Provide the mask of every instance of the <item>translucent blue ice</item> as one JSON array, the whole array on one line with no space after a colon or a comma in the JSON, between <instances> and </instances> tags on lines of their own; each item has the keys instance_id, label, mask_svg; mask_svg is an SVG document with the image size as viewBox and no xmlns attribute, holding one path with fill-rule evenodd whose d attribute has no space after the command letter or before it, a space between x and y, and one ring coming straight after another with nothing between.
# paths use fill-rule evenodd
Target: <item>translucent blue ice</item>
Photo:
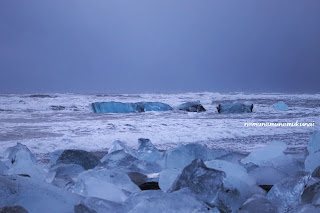
<instances>
[{"instance_id":1,"label":"translucent blue ice","mask_svg":"<svg viewBox=\"0 0 320 213\"><path fill-rule=\"evenodd\" d=\"M273 107L274 109L280 111L287 111L288 109L288 105L283 102L284 101L280 101L276 103L273 105Z\"/></svg>"},{"instance_id":2,"label":"translucent blue ice","mask_svg":"<svg viewBox=\"0 0 320 213\"><path fill-rule=\"evenodd\" d=\"M241 113L248 112L246 113L252 112L253 108L253 104L249 102L245 102L243 103L236 101L235 102L219 104L217 108L218 112L221 113Z\"/></svg>"}]
</instances>

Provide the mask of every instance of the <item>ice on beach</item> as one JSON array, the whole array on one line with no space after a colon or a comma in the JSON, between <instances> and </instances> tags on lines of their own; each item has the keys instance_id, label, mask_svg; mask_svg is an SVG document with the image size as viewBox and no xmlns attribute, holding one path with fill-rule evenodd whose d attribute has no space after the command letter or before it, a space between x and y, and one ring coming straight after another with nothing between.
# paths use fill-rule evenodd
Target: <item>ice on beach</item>
<instances>
[{"instance_id":1,"label":"ice on beach","mask_svg":"<svg viewBox=\"0 0 320 213\"><path fill-rule=\"evenodd\" d=\"M287 213L319 213L320 211L320 207L318 206L316 206L309 204L305 205L303 205L296 207Z\"/></svg>"},{"instance_id":2,"label":"ice on beach","mask_svg":"<svg viewBox=\"0 0 320 213\"><path fill-rule=\"evenodd\" d=\"M153 197L149 198L140 199L140 202L137 202L134 206L128 213L147 213L151 212L156 213L164 213L162 212L171 213L175 213L198 212L209 212L210 208L206 206L201 202L194 197L192 193L190 193L188 189L184 189L171 193L163 193Z\"/></svg>"},{"instance_id":3,"label":"ice on beach","mask_svg":"<svg viewBox=\"0 0 320 213\"><path fill-rule=\"evenodd\" d=\"M278 208L279 212L286 212L290 210L301 203L301 196L309 179L311 175L308 173L304 172L300 172L299 174L292 176L289 177L285 179L281 182L274 185L270 190L267 195L267 199L273 203Z\"/></svg>"},{"instance_id":4,"label":"ice on beach","mask_svg":"<svg viewBox=\"0 0 320 213\"><path fill-rule=\"evenodd\" d=\"M190 102L184 103L178 106L177 109L180 110L190 112L203 112L207 110L201 105L200 101L192 101L194 102Z\"/></svg>"},{"instance_id":5,"label":"ice on beach","mask_svg":"<svg viewBox=\"0 0 320 213\"><path fill-rule=\"evenodd\" d=\"M246 102L242 103L237 101L230 103L225 103L219 104L217 108L219 114L220 113L248 113L252 112L253 108L253 104L250 102Z\"/></svg>"},{"instance_id":6,"label":"ice on beach","mask_svg":"<svg viewBox=\"0 0 320 213\"><path fill-rule=\"evenodd\" d=\"M57 150L49 153L50 163L51 165L55 164L58 159L63 152L65 150Z\"/></svg>"},{"instance_id":7,"label":"ice on beach","mask_svg":"<svg viewBox=\"0 0 320 213\"><path fill-rule=\"evenodd\" d=\"M149 139L139 138L141 139L138 139L139 146L138 148L137 155L139 159L144 160L148 162L155 162L159 160L162 156L162 155L158 150L151 142Z\"/></svg>"},{"instance_id":8,"label":"ice on beach","mask_svg":"<svg viewBox=\"0 0 320 213\"><path fill-rule=\"evenodd\" d=\"M277 207L273 205L270 201L263 196L259 195L255 195L251 197L243 204L243 205L238 213L258 213L256 212L263 213L278 213L278 211Z\"/></svg>"},{"instance_id":9,"label":"ice on beach","mask_svg":"<svg viewBox=\"0 0 320 213\"><path fill-rule=\"evenodd\" d=\"M81 201L81 205L82 205L93 211L96 213L106 213L110 212L115 213L120 213L127 212L127 208L122 204L106 200L98 198L92 197L88 197ZM91 213L87 211L82 212L80 211L79 211L79 213Z\"/></svg>"},{"instance_id":10,"label":"ice on beach","mask_svg":"<svg viewBox=\"0 0 320 213\"><path fill-rule=\"evenodd\" d=\"M55 212L64 213L68 213L73 212L74 206L79 203L82 198L77 195L67 191L51 185L44 182L40 182L31 178L13 175L11 176L0 176L0 206L10 206L19 205L25 208L28 212L33 213L57 213Z\"/></svg>"},{"instance_id":11,"label":"ice on beach","mask_svg":"<svg viewBox=\"0 0 320 213\"><path fill-rule=\"evenodd\" d=\"M131 193L140 191L139 187L133 183L130 179L127 174L119 171L114 171L106 169L102 169L98 170L89 170L84 172L79 175L75 184L72 191L86 197L95 197L105 199L111 201L120 203L126 200Z\"/></svg>"},{"instance_id":12,"label":"ice on beach","mask_svg":"<svg viewBox=\"0 0 320 213\"><path fill-rule=\"evenodd\" d=\"M77 177L81 172L85 171L83 167L77 164L56 164L51 166L46 177L46 182L51 183L57 186L68 189L68 188L72 186Z\"/></svg>"},{"instance_id":13,"label":"ice on beach","mask_svg":"<svg viewBox=\"0 0 320 213\"><path fill-rule=\"evenodd\" d=\"M253 163L259 166L269 165L273 163L278 163L274 161L279 157L283 157L285 156L283 152L286 150L287 146L284 142L278 141L271 141L273 142L269 142L265 147L259 148L250 153L247 157L241 160L242 163L247 164L249 163Z\"/></svg>"},{"instance_id":14,"label":"ice on beach","mask_svg":"<svg viewBox=\"0 0 320 213\"><path fill-rule=\"evenodd\" d=\"M274 109L280 111L287 111L288 109L288 105L282 101L278 101L280 102L275 103L273 106Z\"/></svg>"},{"instance_id":15,"label":"ice on beach","mask_svg":"<svg viewBox=\"0 0 320 213\"><path fill-rule=\"evenodd\" d=\"M311 173L319 166L320 166L320 151L313 153L308 155L305 161L305 170Z\"/></svg>"},{"instance_id":16,"label":"ice on beach","mask_svg":"<svg viewBox=\"0 0 320 213\"><path fill-rule=\"evenodd\" d=\"M144 161L137 158L127 153L123 150L119 150L108 154L101 159L101 163L96 167L101 168L114 169L129 172L138 172L143 174L160 172L162 170L161 166L157 164L157 163Z\"/></svg>"},{"instance_id":17,"label":"ice on beach","mask_svg":"<svg viewBox=\"0 0 320 213\"><path fill-rule=\"evenodd\" d=\"M224 150L213 150L208 148L208 147L201 145L197 143L189 143L191 144L182 145L167 151L165 155L165 167L168 168L183 168L189 164L195 159L202 159L203 161L212 160L216 158L227 154L228 152Z\"/></svg>"},{"instance_id":18,"label":"ice on beach","mask_svg":"<svg viewBox=\"0 0 320 213\"><path fill-rule=\"evenodd\" d=\"M109 150L108 149L108 154L109 154L116 151L120 150L124 150L124 152L136 157L136 152L130 147L126 145L126 144L119 140L117 140L113 142Z\"/></svg>"},{"instance_id":19,"label":"ice on beach","mask_svg":"<svg viewBox=\"0 0 320 213\"><path fill-rule=\"evenodd\" d=\"M149 111L165 111L172 110L172 107L166 104L158 102L148 102L128 103L117 102L111 101L113 102L97 102L90 104L90 109L95 113L135 113Z\"/></svg>"},{"instance_id":20,"label":"ice on beach","mask_svg":"<svg viewBox=\"0 0 320 213\"><path fill-rule=\"evenodd\" d=\"M248 172L249 176L255 179L257 184L260 185L273 185L280 182L289 176L286 173L282 172L275 168L270 166L264 166L262 167L258 167L253 169Z\"/></svg>"},{"instance_id":21,"label":"ice on beach","mask_svg":"<svg viewBox=\"0 0 320 213\"><path fill-rule=\"evenodd\" d=\"M0 162L0 175L4 173L4 171L5 171L9 168L1 161Z\"/></svg>"},{"instance_id":22,"label":"ice on beach","mask_svg":"<svg viewBox=\"0 0 320 213\"><path fill-rule=\"evenodd\" d=\"M224 184L225 187L231 189L237 189L244 197L248 195L250 192L250 187L254 186L256 183L254 179L248 175L248 174L245 168L244 168L238 164L236 164L221 160L210 160L212 161L208 161L204 162L207 167L213 169L225 172L226 176L226 178Z\"/></svg>"},{"instance_id":23,"label":"ice on beach","mask_svg":"<svg viewBox=\"0 0 320 213\"><path fill-rule=\"evenodd\" d=\"M310 154L314 153L320 150L320 131L314 131L309 140L308 144L307 149L309 153Z\"/></svg>"},{"instance_id":24,"label":"ice on beach","mask_svg":"<svg viewBox=\"0 0 320 213\"><path fill-rule=\"evenodd\" d=\"M46 173L43 168L42 166L38 165L35 157L31 152L26 146L19 143L16 146L7 148L4 153L4 157L8 159L6 164L9 168L10 169L4 171L4 174L10 174L8 175L14 174L27 175L34 179L43 180L45 179Z\"/></svg>"},{"instance_id":25,"label":"ice on beach","mask_svg":"<svg viewBox=\"0 0 320 213\"><path fill-rule=\"evenodd\" d=\"M91 169L98 165L100 162L100 160L94 155L89 152L82 150L65 150L59 157L57 161L57 163L72 164L77 164L81 166L86 170Z\"/></svg>"},{"instance_id":26,"label":"ice on beach","mask_svg":"<svg viewBox=\"0 0 320 213\"><path fill-rule=\"evenodd\" d=\"M213 205L217 197L218 192L222 190L224 181L226 176L225 172L220 171L213 169L207 168L203 162L203 161L199 159L195 159L191 164L184 168L180 176L176 180L168 191L168 192L172 192L177 191L184 188L188 188L190 191L196 195L198 199L202 200L204 202L209 203Z\"/></svg>"},{"instance_id":27,"label":"ice on beach","mask_svg":"<svg viewBox=\"0 0 320 213\"><path fill-rule=\"evenodd\" d=\"M168 169L160 172L159 179L159 186L162 191L167 192L175 181L178 178L182 171L181 169Z\"/></svg>"},{"instance_id":28,"label":"ice on beach","mask_svg":"<svg viewBox=\"0 0 320 213\"><path fill-rule=\"evenodd\" d=\"M312 203L314 198L316 195L316 194L320 195L320 182L317 182L307 187L304 191L301 197L302 199L302 203Z\"/></svg>"}]
</instances>

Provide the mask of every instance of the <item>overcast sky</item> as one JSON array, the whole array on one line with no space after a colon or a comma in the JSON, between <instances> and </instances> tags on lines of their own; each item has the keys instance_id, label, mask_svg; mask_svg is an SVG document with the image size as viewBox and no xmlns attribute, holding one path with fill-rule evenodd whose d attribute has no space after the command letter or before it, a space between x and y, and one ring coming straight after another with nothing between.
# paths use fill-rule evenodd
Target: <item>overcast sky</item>
<instances>
[{"instance_id":1,"label":"overcast sky","mask_svg":"<svg viewBox=\"0 0 320 213\"><path fill-rule=\"evenodd\" d=\"M267 0L263 1L187 0L145 0L141 1L99 0L92 1L70 0L57 0L53 1L37 0L20 1L2 0L0 6L0 93L34 93L57 92L92 93L123 92L194 92L205 91L228 92L320 92L320 0Z\"/></svg>"}]
</instances>

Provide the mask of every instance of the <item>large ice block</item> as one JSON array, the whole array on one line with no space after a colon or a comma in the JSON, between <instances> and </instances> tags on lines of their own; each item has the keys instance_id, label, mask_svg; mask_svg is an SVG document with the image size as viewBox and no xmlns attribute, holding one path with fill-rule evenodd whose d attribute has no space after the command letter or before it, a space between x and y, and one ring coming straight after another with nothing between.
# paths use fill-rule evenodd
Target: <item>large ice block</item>
<instances>
[{"instance_id":1,"label":"large ice block","mask_svg":"<svg viewBox=\"0 0 320 213\"><path fill-rule=\"evenodd\" d=\"M95 197L104 199L115 202L124 202L131 193L140 191L139 187L133 183L130 179L127 174L119 171L114 171L106 169L101 169L97 170L89 170L84 172L79 175L75 184L72 191L86 197Z\"/></svg>"},{"instance_id":2,"label":"large ice block","mask_svg":"<svg viewBox=\"0 0 320 213\"><path fill-rule=\"evenodd\" d=\"M181 169L168 169L160 172L159 179L159 186L162 191L167 192L175 181L178 178L182 171Z\"/></svg>"},{"instance_id":3,"label":"large ice block","mask_svg":"<svg viewBox=\"0 0 320 213\"><path fill-rule=\"evenodd\" d=\"M123 171L128 172L138 172L143 174L160 172L163 169L157 163L144 161L137 158L127 153L123 150L119 150L108 154L101 159L101 163L97 166L97 168L101 168L114 169Z\"/></svg>"},{"instance_id":4,"label":"large ice block","mask_svg":"<svg viewBox=\"0 0 320 213\"><path fill-rule=\"evenodd\" d=\"M268 193L266 198L278 208L279 212L286 212L292 209L296 206L298 206L301 202L301 196L309 179L311 175L309 173L301 172L299 174L292 176L289 177L285 179L281 182L274 185Z\"/></svg>"},{"instance_id":5,"label":"large ice block","mask_svg":"<svg viewBox=\"0 0 320 213\"><path fill-rule=\"evenodd\" d=\"M253 111L253 104L249 102L245 102L243 103L236 101L235 102L227 103L223 103L218 105L217 107L218 113L249 113Z\"/></svg>"},{"instance_id":6,"label":"large ice block","mask_svg":"<svg viewBox=\"0 0 320 213\"><path fill-rule=\"evenodd\" d=\"M279 213L278 209L267 199L263 196L259 195L254 195L247 200L241 208L241 210L237 213L258 213L256 212L263 213Z\"/></svg>"},{"instance_id":7,"label":"large ice block","mask_svg":"<svg viewBox=\"0 0 320 213\"><path fill-rule=\"evenodd\" d=\"M166 104L158 102L148 102L128 103L117 102L111 101L113 102L99 102L91 103L89 106L91 110L95 113L135 113L149 111L166 111L173 110L171 109L173 108Z\"/></svg>"},{"instance_id":8,"label":"large ice block","mask_svg":"<svg viewBox=\"0 0 320 213\"><path fill-rule=\"evenodd\" d=\"M98 165L100 162L100 160L94 155L86 151L82 150L65 150L59 157L57 161L57 163L72 164L78 164L84 168L85 170L91 169Z\"/></svg>"},{"instance_id":9,"label":"large ice block","mask_svg":"<svg viewBox=\"0 0 320 213\"><path fill-rule=\"evenodd\" d=\"M113 142L112 145L108 151L108 155L109 154L116 151L120 150L124 150L124 152L129 154L135 157L136 157L136 153L132 148L128 146L124 143L121 141L117 140Z\"/></svg>"},{"instance_id":10,"label":"large ice block","mask_svg":"<svg viewBox=\"0 0 320 213\"><path fill-rule=\"evenodd\" d=\"M313 153L308 155L305 161L305 170L312 173L319 165L320 167L320 151Z\"/></svg>"},{"instance_id":11,"label":"large ice block","mask_svg":"<svg viewBox=\"0 0 320 213\"><path fill-rule=\"evenodd\" d=\"M7 206L22 205L29 213L58 213L68 213L73 212L74 206L79 203L82 198L77 195L44 182L40 182L37 180L31 178L18 176L14 175L10 176L0 176L0 207Z\"/></svg>"},{"instance_id":12,"label":"large ice block","mask_svg":"<svg viewBox=\"0 0 320 213\"><path fill-rule=\"evenodd\" d=\"M192 101L194 102L190 102L184 103L178 106L177 109L180 110L190 112L203 112L207 110L201 105L200 101Z\"/></svg>"},{"instance_id":13,"label":"large ice block","mask_svg":"<svg viewBox=\"0 0 320 213\"><path fill-rule=\"evenodd\" d=\"M310 154L314 153L320 150L320 131L314 131L309 140L307 148L309 153Z\"/></svg>"},{"instance_id":14,"label":"large ice block","mask_svg":"<svg viewBox=\"0 0 320 213\"><path fill-rule=\"evenodd\" d=\"M270 166L265 166L261 167L255 168L248 172L249 176L255 179L257 184L260 185L273 185L280 182L289 176L286 173L282 172L275 168Z\"/></svg>"},{"instance_id":15,"label":"large ice block","mask_svg":"<svg viewBox=\"0 0 320 213\"><path fill-rule=\"evenodd\" d=\"M287 111L288 109L288 105L282 101L278 101L280 102L275 103L273 106L274 109L280 111Z\"/></svg>"},{"instance_id":16,"label":"large ice block","mask_svg":"<svg viewBox=\"0 0 320 213\"><path fill-rule=\"evenodd\" d=\"M248 174L245 168L244 168L238 164L236 164L221 160L210 160L212 161L208 161L204 162L207 167L213 169L225 172L226 176L226 178L224 184L225 187L231 189L237 189L242 195L244 197L248 196L250 192L250 187L254 186L256 183L254 179L248 175Z\"/></svg>"},{"instance_id":17,"label":"large ice block","mask_svg":"<svg viewBox=\"0 0 320 213\"><path fill-rule=\"evenodd\" d=\"M139 145L137 153L137 157L142 160L144 160L148 162L155 162L159 160L162 156L162 155L158 150L151 142L149 139L139 138L138 141Z\"/></svg>"},{"instance_id":18,"label":"large ice block","mask_svg":"<svg viewBox=\"0 0 320 213\"><path fill-rule=\"evenodd\" d=\"M315 183L307 187L304 191L301 197L302 198L302 202L305 203L312 203L314 198L317 195L315 194L319 194L320 196L320 182L316 182L318 183Z\"/></svg>"},{"instance_id":19,"label":"large ice block","mask_svg":"<svg viewBox=\"0 0 320 213\"><path fill-rule=\"evenodd\" d=\"M212 160L216 158L224 155L228 153L227 151L223 150L213 150L208 148L208 147L195 143L189 143L191 144L182 145L167 151L165 155L165 167L168 168L183 168L189 164L195 159L198 158L204 160L202 161Z\"/></svg>"},{"instance_id":20,"label":"large ice block","mask_svg":"<svg viewBox=\"0 0 320 213\"><path fill-rule=\"evenodd\" d=\"M196 159L190 163L188 166L184 168L180 176L176 180L168 191L168 192L172 192L177 191L181 189L186 188L190 189L190 191L196 195L196 197L204 202L214 205L215 200L219 191L223 190L223 183L226 176L225 172L220 171L213 169L207 168L201 159Z\"/></svg>"}]
</instances>

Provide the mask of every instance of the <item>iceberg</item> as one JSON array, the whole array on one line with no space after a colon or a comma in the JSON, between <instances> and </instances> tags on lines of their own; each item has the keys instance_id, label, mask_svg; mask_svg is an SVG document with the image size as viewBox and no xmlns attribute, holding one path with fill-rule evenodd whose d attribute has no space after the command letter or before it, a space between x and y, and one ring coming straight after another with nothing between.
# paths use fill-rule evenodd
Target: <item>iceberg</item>
<instances>
[{"instance_id":1,"label":"iceberg","mask_svg":"<svg viewBox=\"0 0 320 213\"><path fill-rule=\"evenodd\" d=\"M260 185L273 185L280 182L289 176L285 173L278 170L273 167L269 166L264 166L262 167L255 168L250 171L249 172L249 176L255 179L257 184Z\"/></svg>"},{"instance_id":2,"label":"iceberg","mask_svg":"<svg viewBox=\"0 0 320 213\"><path fill-rule=\"evenodd\" d=\"M253 111L253 104L249 102L245 102L243 103L236 101L235 102L219 104L217 107L218 113L249 113Z\"/></svg>"},{"instance_id":3,"label":"iceberg","mask_svg":"<svg viewBox=\"0 0 320 213\"><path fill-rule=\"evenodd\" d=\"M195 102L190 102L184 103L178 106L177 109L180 110L190 112L203 112L207 110L201 105L200 101L193 101Z\"/></svg>"},{"instance_id":4,"label":"iceberg","mask_svg":"<svg viewBox=\"0 0 320 213\"><path fill-rule=\"evenodd\" d=\"M142 160L144 160L148 162L155 162L159 160L162 156L160 152L157 149L151 142L149 139L139 138L138 141L139 145L137 153L138 158Z\"/></svg>"},{"instance_id":5,"label":"iceberg","mask_svg":"<svg viewBox=\"0 0 320 213\"><path fill-rule=\"evenodd\" d=\"M212 150L205 146L195 143L189 143L191 144L182 145L175 148L167 151L165 155L165 167L169 169L170 168L183 168L190 164L193 160L198 159L196 158L201 159L204 161L212 160L218 157L228 154L228 152L224 150Z\"/></svg>"},{"instance_id":6,"label":"iceberg","mask_svg":"<svg viewBox=\"0 0 320 213\"><path fill-rule=\"evenodd\" d=\"M301 196L309 179L310 179L310 174L305 172L300 172L299 174L292 176L289 177L285 179L281 182L274 185L268 193L267 195L267 199L277 206L279 212L286 212L292 209L297 206L301 203Z\"/></svg>"},{"instance_id":7,"label":"iceberg","mask_svg":"<svg viewBox=\"0 0 320 213\"><path fill-rule=\"evenodd\" d=\"M159 186L162 191L167 192L175 181L178 178L182 171L181 169L168 169L160 172L159 177Z\"/></svg>"},{"instance_id":8,"label":"iceberg","mask_svg":"<svg viewBox=\"0 0 320 213\"><path fill-rule=\"evenodd\" d=\"M132 193L140 191L139 187L133 183L130 179L127 174L119 171L114 171L106 169L101 169L99 170L88 170L83 172L79 175L75 184L72 190L73 192L81 195L87 197L95 197L115 202L120 203L126 200L128 196Z\"/></svg>"},{"instance_id":9,"label":"iceberg","mask_svg":"<svg viewBox=\"0 0 320 213\"><path fill-rule=\"evenodd\" d=\"M309 153L310 154L314 153L320 150L320 131L314 131L309 140L308 144L307 149Z\"/></svg>"},{"instance_id":10,"label":"iceberg","mask_svg":"<svg viewBox=\"0 0 320 213\"><path fill-rule=\"evenodd\" d=\"M312 173L319 165L320 167L320 151L313 153L308 155L305 161L305 170Z\"/></svg>"},{"instance_id":11,"label":"iceberg","mask_svg":"<svg viewBox=\"0 0 320 213\"><path fill-rule=\"evenodd\" d=\"M82 198L77 195L57 187L51 185L31 178L13 175L11 176L0 176L0 207L9 206L14 206L19 205L24 207L28 212L33 213L55 213L57 212L62 213L66 213L73 212L74 206L79 203Z\"/></svg>"},{"instance_id":12,"label":"iceberg","mask_svg":"<svg viewBox=\"0 0 320 213\"><path fill-rule=\"evenodd\" d=\"M196 159L190 164L184 168L180 176L176 180L168 191L169 193L180 190L184 188L188 188L198 199L204 202L209 204L214 205L219 191L223 190L223 183L225 179L226 175L224 172L213 169L207 168L201 159Z\"/></svg>"},{"instance_id":13,"label":"iceberg","mask_svg":"<svg viewBox=\"0 0 320 213\"><path fill-rule=\"evenodd\" d=\"M280 111L287 111L288 109L288 105L283 102L284 101L280 101L276 103L273 105L273 107L274 109Z\"/></svg>"},{"instance_id":14,"label":"iceberg","mask_svg":"<svg viewBox=\"0 0 320 213\"><path fill-rule=\"evenodd\" d=\"M167 104L162 103L158 102L148 102L128 103L117 102L111 101L113 102L99 102L91 103L89 106L91 110L95 113L135 113L149 111L167 111L172 110L172 107Z\"/></svg>"},{"instance_id":15,"label":"iceberg","mask_svg":"<svg viewBox=\"0 0 320 213\"><path fill-rule=\"evenodd\" d=\"M91 169L97 166L100 162L100 160L94 155L89 152L82 150L65 150L59 157L57 161L57 163L72 164L77 164L81 166L86 170Z\"/></svg>"}]
</instances>

